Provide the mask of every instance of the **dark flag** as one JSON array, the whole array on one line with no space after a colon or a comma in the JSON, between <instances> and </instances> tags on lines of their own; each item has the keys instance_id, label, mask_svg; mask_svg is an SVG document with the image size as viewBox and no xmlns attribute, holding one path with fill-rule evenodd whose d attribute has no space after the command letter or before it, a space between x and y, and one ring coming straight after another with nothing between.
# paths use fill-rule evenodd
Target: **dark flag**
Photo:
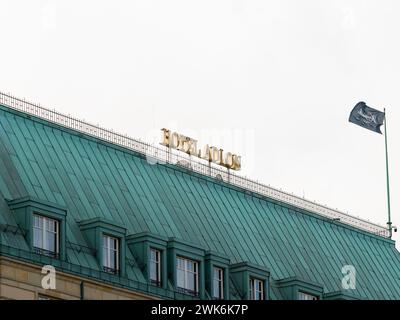
<instances>
[{"instance_id":1,"label":"dark flag","mask_svg":"<svg viewBox=\"0 0 400 320\"><path fill-rule=\"evenodd\" d=\"M382 134L380 127L382 125L385 118L385 113L367 106L364 102L358 102L353 109L350 115L349 120L351 122L365 128L378 133Z\"/></svg>"}]
</instances>

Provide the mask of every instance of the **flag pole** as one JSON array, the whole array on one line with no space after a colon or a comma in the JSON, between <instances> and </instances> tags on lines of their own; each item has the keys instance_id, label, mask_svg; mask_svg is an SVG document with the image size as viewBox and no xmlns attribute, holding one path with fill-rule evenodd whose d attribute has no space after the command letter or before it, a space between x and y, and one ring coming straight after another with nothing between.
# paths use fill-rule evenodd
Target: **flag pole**
<instances>
[{"instance_id":1,"label":"flag pole","mask_svg":"<svg viewBox=\"0 0 400 320\"><path fill-rule=\"evenodd\" d=\"M387 227L388 227L390 238L392 237L392 227L391 216L390 197L390 192L389 175L388 156L387 137L386 112L385 108L384 111L385 116L384 120L385 140L385 144L386 164L386 174L387 194L387 200L388 218Z\"/></svg>"}]
</instances>

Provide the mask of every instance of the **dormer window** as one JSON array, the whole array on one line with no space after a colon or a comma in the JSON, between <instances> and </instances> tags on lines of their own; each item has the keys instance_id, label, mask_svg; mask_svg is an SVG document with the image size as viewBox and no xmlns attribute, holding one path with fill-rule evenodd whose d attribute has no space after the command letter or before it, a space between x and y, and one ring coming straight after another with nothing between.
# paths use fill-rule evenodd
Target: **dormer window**
<instances>
[{"instance_id":1,"label":"dormer window","mask_svg":"<svg viewBox=\"0 0 400 320\"><path fill-rule=\"evenodd\" d=\"M109 273L118 274L119 272L119 239L111 236L105 235L103 235L103 269L104 271Z\"/></svg>"},{"instance_id":2,"label":"dormer window","mask_svg":"<svg viewBox=\"0 0 400 320\"><path fill-rule=\"evenodd\" d=\"M199 280L198 263L195 261L181 257L177 257L177 285L178 289L186 293L194 295L198 295L199 289Z\"/></svg>"},{"instance_id":3,"label":"dormer window","mask_svg":"<svg viewBox=\"0 0 400 320\"><path fill-rule=\"evenodd\" d=\"M318 300L322 299L324 290L323 285L309 281L309 280L300 279L296 277L292 277L288 278L282 279L276 281L275 284L281 292L283 300Z\"/></svg>"},{"instance_id":4,"label":"dormer window","mask_svg":"<svg viewBox=\"0 0 400 320\"><path fill-rule=\"evenodd\" d=\"M66 208L61 207L57 204L28 197L8 201L8 206L15 216L16 221L20 228L27 231L24 235L30 250L34 253L61 260L65 260L66 252L65 246L66 240L66 220L67 212Z\"/></svg>"},{"instance_id":5,"label":"dormer window","mask_svg":"<svg viewBox=\"0 0 400 320\"><path fill-rule=\"evenodd\" d=\"M150 268L150 279L151 283L157 286L161 286L162 285L161 278L161 273L162 275L161 268L161 251L156 249L151 248L150 251L150 262L149 260Z\"/></svg>"},{"instance_id":6,"label":"dormer window","mask_svg":"<svg viewBox=\"0 0 400 320\"><path fill-rule=\"evenodd\" d=\"M60 241L59 232L59 222L60 221L36 214L33 214L33 247L35 252L39 254L47 255L53 257L59 257L59 245Z\"/></svg>"},{"instance_id":7,"label":"dormer window","mask_svg":"<svg viewBox=\"0 0 400 320\"><path fill-rule=\"evenodd\" d=\"M224 271L223 269L218 267L214 267L213 270L213 298L218 300L223 299L224 299Z\"/></svg>"},{"instance_id":8,"label":"dormer window","mask_svg":"<svg viewBox=\"0 0 400 320\"><path fill-rule=\"evenodd\" d=\"M143 233L132 234L127 237L127 245L139 265L143 266L142 269L144 277L152 285L160 288L167 289L169 284L168 277L168 262L167 247L168 239L159 235L155 235L148 232L141 232ZM150 290L158 291L158 289L150 287ZM171 268L170 271L173 272L175 268ZM172 274L170 278L173 278Z\"/></svg>"},{"instance_id":9,"label":"dormer window","mask_svg":"<svg viewBox=\"0 0 400 320\"><path fill-rule=\"evenodd\" d=\"M269 277L270 273L268 269L263 266L256 265L245 261L234 264L230 266L230 276L234 282L237 289L239 299L252 300L265 300L269 299Z\"/></svg>"},{"instance_id":10,"label":"dormer window","mask_svg":"<svg viewBox=\"0 0 400 320\"><path fill-rule=\"evenodd\" d=\"M254 278L250 278L249 283L249 290L250 290L249 294L250 300L264 300L264 281Z\"/></svg>"},{"instance_id":11,"label":"dormer window","mask_svg":"<svg viewBox=\"0 0 400 320\"><path fill-rule=\"evenodd\" d=\"M96 251L96 257L100 270L114 275L125 276L126 263L125 256L125 239L126 231L125 227L113 221L108 220L101 217L85 220L77 222L90 248Z\"/></svg>"},{"instance_id":12,"label":"dormer window","mask_svg":"<svg viewBox=\"0 0 400 320\"><path fill-rule=\"evenodd\" d=\"M298 294L298 300L319 300L319 297L315 295L310 294L305 292L299 291Z\"/></svg>"}]
</instances>

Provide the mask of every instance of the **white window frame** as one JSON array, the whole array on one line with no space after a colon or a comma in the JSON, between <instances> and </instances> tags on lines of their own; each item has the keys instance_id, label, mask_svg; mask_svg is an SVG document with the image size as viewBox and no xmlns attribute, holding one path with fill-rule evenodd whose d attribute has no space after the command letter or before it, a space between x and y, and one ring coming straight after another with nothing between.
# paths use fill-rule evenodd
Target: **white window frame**
<instances>
[{"instance_id":1,"label":"white window frame","mask_svg":"<svg viewBox=\"0 0 400 320\"><path fill-rule=\"evenodd\" d=\"M107 260L105 265L104 262L104 255L102 260L103 267L110 271L112 270L116 272L116 274L119 270L119 244L120 246L119 238L110 235L104 234L103 235L102 240L103 256L104 254L104 249L106 249L107 253ZM115 251L116 257L116 263L115 268L111 268L111 253L114 253ZM111 247L111 240L115 240L116 246L116 248ZM104 244L104 237L107 241L106 242L106 247Z\"/></svg>"},{"instance_id":2,"label":"white window frame","mask_svg":"<svg viewBox=\"0 0 400 320\"><path fill-rule=\"evenodd\" d=\"M224 299L224 269L219 267L213 267L213 298L216 299ZM218 284L219 296L215 296L215 287L216 283ZM216 278L216 272L218 276Z\"/></svg>"},{"instance_id":3,"label":"white window frame","mask_svg":"<svg viewBox=\"0 0 400 320\"><path fill-rule=\"evenodd\" d=\"M298 291L298 300L319 300L319 297L315 295L302 291Z\"/></svg>"},{"instance_id":4,"label":"white window frame","mask_svg":"<svg viewBox=\"0 0 400 320\"><path fill-rule=\"evenodd\" d=\"M180 289L186 290L192 293L198 294L199 292L199 264L197 261L178 256L177 258L176 265L176 271L178 275L178 270L179 270L183 271L184 275L184 287L177 287ZM195 278L195 286L194 290L188 288L188 273L190 273L194 274ZM178 265L178 260L182 260L183 262L183 269L179 268ZM189 263L193 263L194 268L194 271L189 270L188 265Z\"/></svg>"},{"instance_id":5,"label":"white window frame","mask_svg":"<svg viewBox=\"0 0 400 320\"><path fill-rule=\"evenodd\" d=\"M43 250L45 254L46 252L51 253L58 255L59 254L60 240L60 223L58 220L41 215L37 213L33 213L33 236L32 234L33 241L33 245L34 249ZM47 233L51 233L55 234L56 243L55 244L55 251L49 249L51 248L46 247L47 243ZM40 234L42 245L42 247L39 247L35 246L35 229L40 230ZM55 224L55 231L50 230L46 229L46 226L48 221L54 222ZM35 218L39 218L39 226L35 226Z\"/></svg>"},{"instance_id":6,"label":"white window frame","mask_svg":"<svg viewBox=\"0 0 400 320\"><path fill-rule=\"evenodd\" d=\"M249 285L250 296L250 300L263 300L265 299L264 286L264 280L259 279L255 278L250 278ZM256 299L256 295L257 297L260 292L261 296L261 299ZM258 290L257 288L257 284L259 284L261 288L261 290Z\"/></svg>"},{"instance_id":7,"label":"white window frame","mask_svg":"<svg viewBox=\"0 0 400 320\"><path fill-rule=\"evenodd\" d=\"M162 282L161 263L161 250L154 248L150 248L150 264L155 264L156 268L157 279L152 279L151 276L151 272L150 275L150 281L157 284L157 285L161 286ZM152 258L152 252L156 253L155 254L156 259L154 261ZM151 268L148 269L151 270Z\"/></svg>"}]
</instances>

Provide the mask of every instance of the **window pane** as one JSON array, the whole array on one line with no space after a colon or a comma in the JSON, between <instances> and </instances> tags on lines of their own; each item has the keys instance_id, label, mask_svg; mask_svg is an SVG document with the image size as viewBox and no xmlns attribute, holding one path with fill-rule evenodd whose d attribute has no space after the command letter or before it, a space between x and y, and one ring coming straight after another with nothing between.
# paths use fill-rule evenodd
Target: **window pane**
<instances>
[{"instance_id":1,"label":"window pane","mask_svg":"<svg viewBox=\"0 0 400 320\"><path fill-rule=\"evenodd\" d=\"M177 271L177 287L181 288L185 288L185 275L184 271L183 271L179 269Z\"/></svg>"},{"instance_id":2,"label":"window pane","mask_svg":"<svg viewBox=\"0 0 400 320\"><path fill-rule=\"evenodd\" d=\"M180 258L177 258L177 268L183 270L184 270L184 260Z\"/></svg>"},{"instance_id":3,"label":"window pane","mask_svg":"<svg viewBox=\"0 0 400 320\"><path fill-rule=\"evenodd\" d=\"M46 222L46 230L49 231L55 232L56 231L55 228L55 221L51 219L47 219L45 220Z\"/></svg>"},{"instance_id":4,"label":"window pane","mask_svg":"<svg viewBox=\"0 0 400 320\"><path fill-rule=\"evenodd\" d=\"M263 289L264 282L261 280L257 280L257 288L258 296L258 300L263 300L264 298L264 287Z\"/></svg>"},{"instance_id":5,"label":"window pane","mask_svg":"<svg viewBox=\"0 0 400 320\"><path fill-rule=\"evenodd\" d=\"M214 280L213 286L214 286L213 290L214 288L213 297L215 298L220 298L221 296L220 288L220 284L218 280Z\"/></svg>"},{"instance_id":6,"label":"window pane","mask_svg":"<svg viewBox=\"0 0 400 320\"><path fill-rule=\"evenodd\" d=\"M156 281L158 281L157 268L157 266L155 262L150 262L150 279Z\"/></svg>"},{"instance_id":7,"label":"window pane","mask_svg":"<svg viewBox=\"0 0 400 320\"><path fill-rule=\"evenodd\" d=\"M46 241L45 248L43 249L53 252L57 251L56 250L56 234L52 232L48 232L47 230L46 235Z\"/></svg>"},{"instance_id":8,"label":"window pane","mask_svg":"<svg viewBox=\"0 0 400 320\"><path fill-rule=\"evenodd\" d=\"M196 284L196 278L195 274L191 273L188 273L187 276L188 279L187 288L185 288L193 291L196 291L196 287L195 282Z\"/></svg>"},{"instance_id":9,"label":"window pane","mask_svg":"<svg viewBox=\"0 0 400 320\"><path fill-rule=\"evenodd\" d=\"M108 247L108 237L107 236L103 236L103 247Z\"/></svg>"},{"instance_id":10,"label":"window pane","mask_svg":"<svg viewBox=\"0 0 400 320\"><path fill-rule=\"evenodd\" d=\"M108 251L106 247L103 247L103 266L108 267L109 267L108 260Z\"/></svg>"},{"instance_id":11,"label":"window pane","mask_svg":"<svg viewBox=\"0 0 400 320\"><path fill-rule=\"evenodd\" d=\"M150 249L150 257L151 261L157 261L157 253L156 251L152 249L151 251Z\"/></svg>"},{"instance_id":12,"label":"window pane","mask_svg":"<svg viewBox=\"0 0 400 320\"><path fill-rule=\"evenodd\" d=\"M117 269L117 252L113 250L111 250L110 253L110 264L109 268L113 269Z\"/></svg>"},{"instance_id":13,"label":"window pane","mask_svg":"<svg viewBox=\"0 0 400 320\"><path fill-rule=\"evenodd\" d=\"M213 275L214 279L213 284L213 297L215 298L222 299L223 297L223 270L219 268L215 267L214 270Z\"/></svg>"},{"instance_id":14,"label":"window pane","mask_svg":"<svg viewBox=\"0 0 400 320\"><path fill-rule=\"evenodd\" d=\"M36 215L34 215L34 227L38 227L39 228L41 227L41 223L42 221L41 217L40 217Z\"/></svg>"},{"instance_id":15,"label":"window pane","mask_svg":"<svg viewBox=\"0 0 400 320\"><path fill-rule=\"evenodd\" d=\"M160 271L161 265L160 258L162 253L158 250L154 249L150 249L150 259L149 264L150 280L157 281L155 282L160 282L161 280L161 269Z\"/></svg>"},{"instance_id":16,"label":"window pane","mask_svg":"<svg viewBox=\"0 0 400 320\"><path fill-rule=\"evenodd\" d=\"M222 281L223 277L223 270L219 268L214 268L214 279L216 279L220 281Z\"/></svg>"},{"instance_id":17,"label":"window pane","mask_svg":"<svg viewBox=\"0 0 400 320\"><path fill-rule=\"evenodd\" d=\"M118 243L117 239L113 238L110 237L110 248L115 249L113 250L117 250Z\"/></svg>"},{"instance_id":18,"label":"window pane","mask_svg":"<svg viewBox=\"0 0 400 320\"><path fill-rule=\"evenodd\" d=\"M42 235L42 230L35 227L33 230L34 230L33 239L33 243L34 247L41 248L43 248Z\"/></svg>"},{"instance_id":19,"label":"window pane","mask_svg":"<svg viewBox=\"0 0 400 320\"><path fill-rule=\"evenodd\" d=\"M187 261L187 270L190 271L194 272L195 271L194 266L194 262L189 260L185 260Z\"/></svg>"}]
</instances>

